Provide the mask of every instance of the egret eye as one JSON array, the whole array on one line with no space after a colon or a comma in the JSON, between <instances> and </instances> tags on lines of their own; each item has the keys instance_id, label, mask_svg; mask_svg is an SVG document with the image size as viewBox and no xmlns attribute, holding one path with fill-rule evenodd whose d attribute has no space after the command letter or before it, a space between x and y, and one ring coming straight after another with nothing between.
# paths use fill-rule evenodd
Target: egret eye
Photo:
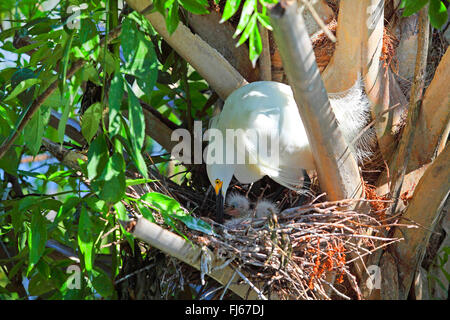
<instances>
[{"instance_id":1,"label":"egret eye","mask_svg":"<svg viewBox=\"0 0 450 320\"><path fill-rule=\"evenodd\" d=\"M215 181L215 184L219 184L220 182L219 178L218 180L217 178Z\"/></svg>"}]
</instances>

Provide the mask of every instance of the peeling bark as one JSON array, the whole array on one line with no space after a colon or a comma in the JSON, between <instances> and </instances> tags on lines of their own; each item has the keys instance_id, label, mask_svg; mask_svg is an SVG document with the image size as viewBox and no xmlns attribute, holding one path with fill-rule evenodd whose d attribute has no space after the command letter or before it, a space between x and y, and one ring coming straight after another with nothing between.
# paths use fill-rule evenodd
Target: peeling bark
<instances>
[{"instance_id":1,"label":"peeling bark","mask_svg":"<svg viewBox=\"0 0 450 320\"><path fill-rule=\"evenodd\" d=\"M411 158L408 167L410 170L429 162L444 149L450 130L450 89L448 84L450 83L450 50L448 49L442 58L433 78L425 93L416 128L413 145L411 153Z\"/></svg>"},{"instance_id":2,"label":"peeling bark","mask_svg":"<svg viewBox=\"0 0 450 320\"><path fill-rule=\"evenodd\" d=\"M403 237L405 240L396 244L393 248L393 253L397 261L399 273L399 295L400 299L406 299L414 279L414 275L422 260L431 234L442 212L440 209L449 193L450 187L450 148L448 144L445 149L435 160L426 171L417 186L411 201L403 217L418 224L421 227L413 229L396 229L394 233L394 237Z\"/></svg>"}]
</instances>

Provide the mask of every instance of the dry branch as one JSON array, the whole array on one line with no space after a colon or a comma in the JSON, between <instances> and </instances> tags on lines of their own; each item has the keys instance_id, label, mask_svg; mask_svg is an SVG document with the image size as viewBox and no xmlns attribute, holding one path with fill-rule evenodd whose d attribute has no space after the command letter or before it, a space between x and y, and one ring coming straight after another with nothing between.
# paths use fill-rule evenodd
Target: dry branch
<instances>
[{"instance_id":1,"label":"dry branch","mask_svg":"<svg viewBox=\"0 0 450 320\"><path fill-rule=\"evenodd\" d=\"M153 26L156 30L175 51L197 70L222 99L226 99L228 95L238 88L246 84L247 82L220 53L209 45L197 35L195 35L181 22L171 36L166 27L165 19L159 12L145 13L151 5L151 1L147 0L127 0L128 4L137 11L144 14L146 18Z\"/></svg>"},{"instance_id":2,"label":"dry branch","mask_svg":"<svg viewBox=\"0 0 450 320\"><path fill-rule=\"evenodd\" d=\"M329 199L334 200L356 197L360 197L362 191L357 163L350 151L339 129L330 105L329 99L319 72L310 40L301 15L297 13L297 4L289 4L283 1L271 10L271 18L273 23L275 39L278 45L288 79L293 91L302 120L305 126L315 162L321 187L326 191Z\"/></svg>"}]
</instances>

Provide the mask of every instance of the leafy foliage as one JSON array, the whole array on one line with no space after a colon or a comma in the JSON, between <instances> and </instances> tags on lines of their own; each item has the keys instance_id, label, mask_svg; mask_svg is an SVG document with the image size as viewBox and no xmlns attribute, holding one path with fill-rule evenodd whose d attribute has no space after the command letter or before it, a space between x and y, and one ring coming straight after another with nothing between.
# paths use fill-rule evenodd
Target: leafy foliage
<instances>
[{"instance_id":1,"label":"leafy foliage","mask_svg":"<svg viewBox=\"0 0 450 320\"><path fill-rule=\"evenodd\" d=\"M433 27L438 29L442 27L448 19L447 8L442 0L402 0L400 7L403 11L403 16L406 17L411 15L417 12L427 5L428 5L428 14L430 22Z\"/></svg>"},{"instance_id":2,"label":"leafy foliage","mask_svg":"<svg viewBox=\"0 0 450 320\"><path fill-rule=\"evenodd\" d=\"M152 182L148 171L150 154L156 164L151 168L166 174L168 170L168 156L158 156L165 151L148 136L142 105L147 104L175 125L184 125L198 113L209 116L212 110L204 108L211 93L206 82L169 48L144 17L136 13L118 10L116 0L83 3L70 0L49 8L33 1L4 2L0 3L0 16L11 23L0 34L0 144L12 135L24 119L31 105L54 83L58 86L28 122L14 144L0 160L0 241L9 255L0 258L0 297L25 299L30 296L51 299L80 299L115 298L117 294L113 281L122 266L117 245L124 239L134 251L134 238L122 227L116 230L119 220L127 220L131 210L155 222L154 214L162 215L168 227L181 233L182 225L208 233L212 232L211 226L195 218L170 197L156 193L137 198L126 194L126 188ZM178 24L180 6L196 14L207 14L207 1L155 1L170 14L167 27L173 32ZM71 149L87 156L87 161L75 162L77 167L66 166L56 159L52 160L42 143L43 139L60 145L63 150ZM74 261L54 256L57 247L78 256L80 274L68 272ZM83 136L78 139L69 134L68 126L76 127ZM116 27L121 27L121 35L112 41L108 40ZM23 277L29 280L24 292L12 283L22 283ZM84 65L68 78L71 67L81 61ZM99 262L110 256L110 270L105 270ZM127 179L127 172L141 174L139 178ZM97 93L88 92L86 82L91 82ZM68 5L77 6L78 10L68 12ZM176 167L173 173L184 170Z\"/></svg>"}]
</instances>

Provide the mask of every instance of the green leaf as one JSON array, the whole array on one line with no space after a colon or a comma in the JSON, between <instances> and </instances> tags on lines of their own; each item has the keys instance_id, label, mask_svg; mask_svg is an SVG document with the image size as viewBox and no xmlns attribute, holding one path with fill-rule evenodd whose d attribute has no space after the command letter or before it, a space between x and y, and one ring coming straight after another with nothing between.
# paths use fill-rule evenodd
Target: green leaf
<instances>
[{"instance_id":1,"label":"green leaf","mask_svg":"<svg viewBox=\"0 0 450 320\"><path fill-rule=\"evenodd\" d=\"M166 3L173 2L173 4L172 5L168 7L168 10L166 20L166 26L168 31L170 35L175 31L179 23L179 17L178 10L179 6L177 1L170 1L170 0Z\"/></svg>"},{"instance_id":2,"label":"green leaf","mask_svg":"<svg viewBox=\"0 0 450 320\"><path fill-rule=\"evenodd\" d=\"M254 29L257 28L256 19L256 15L254 14L247 25L238 42L236 45L236 47L237 47L243 44L249 37L252 34Z\"/></svg>"},{"instance_id":3,"label":"green leaf","mask_svg":"<svg viewBox=\"0 0 450 320\"><path fill-rule=\"evenodd\" d=\"M43 295L43 294L55 289L50 279L38 272L34 274L34 275L30 280L30 281L28 285L28 291L31 296L39 296Z\"/></svg>"},{"instance_id":4,"label":"green leaf","mask_svg":"<svg viewBox=\"0 0 450 320\"><path fill-rule=\"evenodd\" d=\"M239 8L241 1L242 0L227 0L225 5L223 14L220 23L222 23L226 21L230 18L236 13Z\"/></svg>"},{"instance_id":5,"label":"green leaf","mask_svg":"<svg viewBox=\"0 0 450 320\"><path fill-rule=\"evenodd\" d=\"M126 62L124 67L122 68L122 72L136 77L136 81L141 90L149 97L151 96L155 85L158 73L158 66L157 57L154 48L153 43L146 38L143 33L138 30L134 21L128 18L123 22L123 31L121 35L121 41L124 57Z\"/></svg>"},{"instance_id":6,"label":"green leaf","mask_svg":"<svg viewBox=\"0 0 450 320\"><path fill-rule=\"evenodd\" d=\"M210 225L203 221L185 213L178 202L174 199L170 197L160 193L155 192L151 192L142 196L141 199L150 204L156 208L159 209L165 220L170 225L174 227L173 223L171 222L170 218L174 218L179 220L185 224L189 228L209 234L213 234L212 228ZM149 211L147 213L145 209L140 211L142 212L145 218L148 218L144 215L150 216L153 221L153 217ZM142 204L139 207L141 210L143 206Z\"/></svg>"},{"instance_id":7,"label":"green leaf","mask_svg":"<svg viewBox=\"0 0 450 320\"><path fill-rule=\"evenodd\" d=\"M415 13L417 12L425 6L429 1L430 0L409 0L405 2L404 10L402 16L405 17L410 16Z\"/></svg>"},{"instance_id":8,"label":"green leaf","mask_svg":"<svg viewBox=\"0 0 450 320\"><path fill-rule=\"evenodd\" d=\"M202 0L178 0L179 3L187 10L195 14L204 15L202 14L207 14L210 12L205 8L209 6L208 1Z\"/></svg>"},{"instance_id":9,"label":"green leaf","mask_svg":"<svg viewBox=\"0 0 450 320\"><path fill-rule=\"evenodd\" d=\"M17 170L19 165L20 159L18 155L17 151L15 147L10 147L7 151L4 156L0 158L0 168L13 175L17 175Z\"/></svg>"},{"instance_id":10,"label":"green leaf","mask_svg":"<svg viewBox=\"0 0 450 320\"><path fill-rule=\"evenodd\" d=\"M430 0L430 3L428 11L429 16L431 25L436 29L440 29L446 22L448 18L447 9L442 1L438 0Z\"/></svg>"},{"instance_id":11,"label":"green leaf","mask_svg":"<svg viewBox=\"0 0 450 320\"><path fill-rule=\"evenodd\" d=\"M107 207L106 202L100 199L95 196L91 197L89 197L85 199L85 201L86 203L93 212L97 212L101 213L106 211L107 209Z\"/></svg>"},{"instance_id":12,"label":"green leaf","mask_svg":"<svg viewBox=\"0 0 450 320\"><path fill-rule=\"evenodd\" d=\"M88 180L92 180L96 177L103 172L105 166L108 160L108 152L106 143L104 135L100 133L93 141L89 147L88 154L88 162L87 166Z\"/></svg>"},{"instance_id":13,"label":"green leaf","mask_svg":"<svg viewBox=\"0 0 450 320\"><path fill-rule=\"evenodd\" d=\"M120 132L121 123L120 110L121 105L124 91L124 87L122 74L120 72L120 67L117 63L117 67L113 78L111 82L109 94L109 133L110 137L112 137Z\"/></svg>"},{"instance_id":14,"label":"green leaf","mask_svg":"<svg viewBox=\"0 0 450 320\"><path fill-rule=\"evenodd\" d=\"M151 222L155 222L155 220L152 213L150 209L149 209L143 204L139 202L137 202L137 206L139 210L143 217Z\"/></svg>"},{"instance_id":15,"label":"green leaf","mask_svg":"<svg viewBox=\"0 0 450 320\"><path fill-rule=\"evenodd\" d=\"M253 11L256 11L257 1L258 0L246 0L245 2L242 10L240 19L234 35L233 34L233 38L237 37L244 29L247 25L249 22L252 15Z\"/></svg>"},{"instance_id":16,"label":"green leaf","mask_svg":"<svg viewBox=\"0 0 450 320\"><path fill-rule=\"evenodd\" d=\"M93 60L97 60L99 55L100 49L100 36L98 32L95 24L92 20L88 19L82 19L80 25L80 32L79 37L81 45L82 52L84 53L84 57L90 56Z\"/></svg>"},{"instance_id":17,"label":"green leaf","mask_svg":"<svg viewBox=\"0 0 450 320\"><path fill-rule=\"evenodd\" d=\"M81 124L81 131L87 142L90 142L97 132L99 128L101 117L102 119L102 107L101 103L97 102L89 107L84 113L82 117Z\"/></svg>"},{"instance_id":18,"label":"green leaf","mask_svg":"<svg viewBox=\"0 0 450 320\"><path fill-rule=\"evenodd\" d=\"M94 271L98 274L92 276L94 277L92 279L92 284L96 292L105 298L109 297L113 294L114 290L114 287L112 281L106 274L103 270L98 269Z\"/></svg>"},{"instance_id":19,"label":"green leaf","mask_svg":"<svg viewBox=\"0 0 450 320\"><path fill-rule=\"evenodd\" d=\"M126 185L127 187L136 185L143 184L156 181L157 180L151 179L127 179L126 181Z\"/></svg>"},{"instance_id":20,"label":"green leaf","mask_svg":"<svg viewBox=\"0 0 450 320\"><path fill-rule=\"evenodd\" d=\"M256 18L255 21L255 27L254 27L249 39L249 56L253 66L253 68L255 68L256 62L262 51L262 42L260 34L258 28L256 24Z\"/></svg>"},{"instance_id":21,"label":"green leaf","mask_svg":"<svg viewBox=\"0 0 450 320\"><path fill-rule=\"evenodd\" d=\"M99 180L104 181L104 185L99 194L99 198L109 203L115 203L121 200L124 195L126 186L125 183L125 164L122 154L114 153L112 157L108 159L106 166L102 174L99 178Z\"/></svg>"},{"instance_id":22,"label":"green leaf","mask_svg":"<svg viewBox=\"0 0 450 320\"><path fill-rule=\"evenodd\" d=\"M60 88L61 98L63 107L63 111L58 126L58 140L61 144L64 140L65 130L70 111L71 103L70 105L70 100L67 96L65 91L66 83L66 79L69 61L70 51L75 33L71 33L65 45L64 52L62 68L62 72L60 75L60 84L59 82Z\"/></svg>"},{"instance_id":23,"label":"green leaf","mask_svg":"<svg viewBox=\"0 0 450 320\"><path fill-rule=\"evenodd\" d=\"M81 206L81 212L79 220L78 231L78 245L82 254L84 259L84 263L85 267L88 272L92 270L93 266L93 261L94 261L93 257L94 253L93 251L94 247L94 236L93 232L94 228L93 224L89 216L89 214L85 206Z\"/></svg>"},{"instance_id":24,"label":"green leaf","mask_svg":"<svg viewBox=\"0 0 450 320\"><path fill-rule=\"evenodd\" d=\"M200 219L198 219L192 216L180 211L177 211L174 215L174 217L184 223L188 228L202 232L209 235L214 235L214 232L212 226Z\"/></svg>"},{"instance_id":25,"label":"green leaf","mask_svg":"<svg viewBox=\"0 0 450 320\"><path fill-rule=\"evenodd\" d=\"M29 261L27 273L29 273L37 263L41 257L45 249L45 245L47 240L46 219L41 213L38 209L33 210L30 228L28 235L29 257Z\"/></svg>"},{"instance_id":26,"label":"green leaf","mask_svg":"<svg viewBox=\"0 0 450 320\"><path fill-rule=\"evenodd\" d=\"M273 30L273 29L270 23L270 18L267 16L260 13L257 13L257 17L259 22L267 29L271 31Z\"/></svg>"},{"instance_id":27,"label":"green leaf","mask_svg":"<svg viewBox=\"0 0 450 320\"><path fill-rule=\"evenodd\" d=\"M23 133L24 135L24 141L29 150L32 155L36 155L40 149L45 129L47 126L50 116L50 108L46 106L42 106L34 115L26 126L26 127Z\"/></svg>"},{"instance_id":28,"label":"green leaf","mask_svg":"<svg viewBox=\"0 0 450 320\"><path fill-rule=\"evenodd\" d=\"M18 95L26 90L31 87L41 82L41 80L36 78L32 78L21 81L10 94L6 97L4 101L6 102L11 100L18 96Z\"/></svg>"},{"instance_id":29,"label":"green leaf","mask_svg":"<svg viewBox=\"0 0 450 320\"><path fill-rule=\"evenodd\" d=\"M142 156L141 150L143 146L145 138L145 119L142 108L137 98L134 94L130 86L127 83L128 101L129 116L130 130L130 134L129 138L131 143L132 151L132 156L137 168L144 177L147 178L147 170L146 166L145 161Z\"/></svg>"},{"instance_id":30,"label":"green leaf","mask_svg":"<svg viewBox=\"0 0 450 320\"><path fill-rule=\"evenodd\" d=\"M79 197L75 196L70 196L65 200L63 204L59 209L57 214L53 222L54 225L58 224L61 220L64 220L70 213L70 215L74 214L79 203L81 199Z\"/></svg>"},{"instance_id":31,"label":"green leaf","mask_svg":"<svg viewBox=\"0 0 450 320\"><path fill-rule=\"evenodd\" d=\"M118 202L114 205L115 211L116 209L118 219L125 221L129 220L127 212L125 207L123 203L122 202Z\"/></svg>"}]
</instances>

